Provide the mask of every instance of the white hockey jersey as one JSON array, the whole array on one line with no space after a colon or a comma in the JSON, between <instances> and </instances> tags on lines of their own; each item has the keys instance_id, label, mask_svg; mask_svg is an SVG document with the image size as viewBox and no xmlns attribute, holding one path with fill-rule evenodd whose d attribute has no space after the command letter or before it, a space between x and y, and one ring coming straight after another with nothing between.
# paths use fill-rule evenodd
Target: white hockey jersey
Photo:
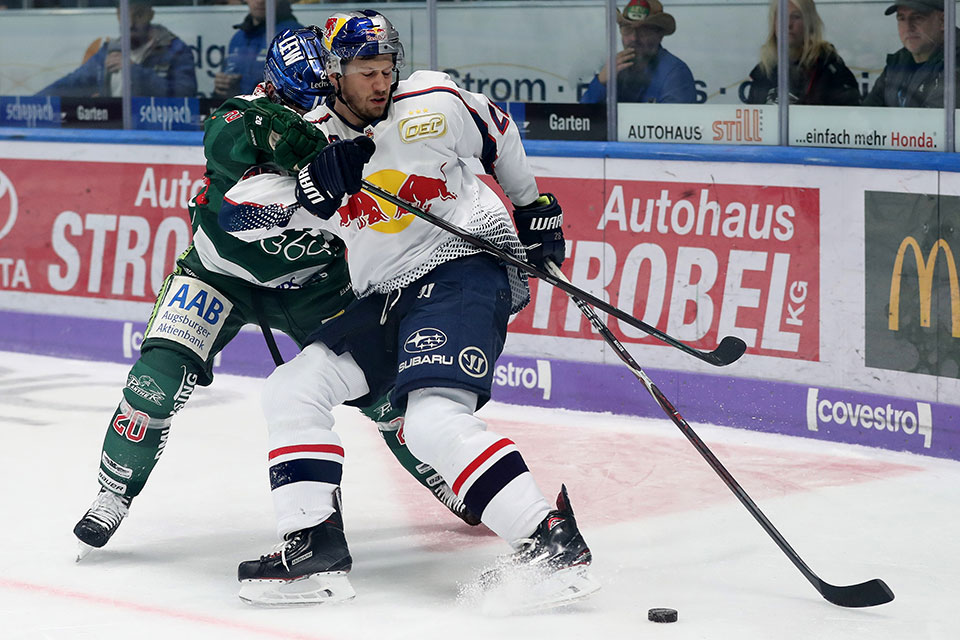
<instances>
[{"instance_id":1,"label":"white hockey jersey","mask_svg":"<svg viewBox=\"0 0 960 640\"><path fill-rule=\"evenodd\" d=\"M462 90L444 73L420 70L398 85L386 116L361 130L348 123L325 104L306 115L333 141L366 135L374 140L378 148L362 174L366 180L417 206L507 250L521 259L525 257L509 216L499 197L474 174L464 161L474 157L493 175L514 205L528 205L540 195L522 147L518 129L508 115L482 95ZM374 292L384 293L405 287L443 262L480 251L464 241L394 205L362 191L344 198L341 208L326 222L299 208L288 221L270 229L234 230L233 234L250 242L294 228L322 228L342 238L348 249L347 257L354 289L361 296ZM283 180L290 194L277 199L277 204L290 205L295 186L293 177L267 174L239 182L226 196L236 202L249 201L243 190L278 193L271 181ZM515 312L530 299L525 277L510 267Z\"/></svg>"}]
</instances>

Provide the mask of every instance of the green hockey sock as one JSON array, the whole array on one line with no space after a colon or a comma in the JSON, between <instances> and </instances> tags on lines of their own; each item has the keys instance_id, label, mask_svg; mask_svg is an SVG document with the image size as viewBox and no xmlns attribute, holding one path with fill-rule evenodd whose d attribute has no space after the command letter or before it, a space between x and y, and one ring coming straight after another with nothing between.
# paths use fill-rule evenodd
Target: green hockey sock
<instances>
[{"instance_id":1,"label":"green hockey sock","mask_svg":"<svg viewBox=\"0 0 960 640\"><path fill-rule=\"evenodd\" d=\"M124 399L119 405L112 419L104 439L98 478L101 485L112 492L133 498L139 494L163 451L169 434L170 418L162 419L154 418L133 407Z\"/></svg>"}]
</instances>

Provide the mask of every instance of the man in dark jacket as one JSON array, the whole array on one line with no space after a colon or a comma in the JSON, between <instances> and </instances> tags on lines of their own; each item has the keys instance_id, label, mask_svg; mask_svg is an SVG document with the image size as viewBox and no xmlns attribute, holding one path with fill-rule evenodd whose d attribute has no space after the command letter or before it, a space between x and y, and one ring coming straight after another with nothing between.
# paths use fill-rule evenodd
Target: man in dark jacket
<instances>
[{"instance_id":1,"label":"man in dark jacket","mask_svg":"<svg viewBox=\"0 0 960 640\"><path fill-rule=\"evenodd\" d=\"M143 97L191 97L197 94L194 56L189 47L165 27L151 23L155 13L148 0L130 0L130 30L132 95ZM71 97L118 97L122 95L121 78L122 57L120 39L112 39L105 42L96 53L74 71L41 90L37 95L49 95Z\"/></svg>"},{"instance_id":2,"label":"man in dark jacket","mask_svg":"<svg viewBox=\"0 0 960 640\"><path fill-rule=\"evenodd\" d=\"M241 94L249 94L262 81L267 49L266 26L266 0L246 0L249 12L241 23L233 26L237 31L230 40L223 70L214 75L214 83L213 98L226 98ZM302 27L293 14L288 0L277 0L276 5L276 29L278 33L288 29L294 30Z\"/></svg>"},{"instance_id":3,"label":"man in dark jacket","mask_svg":"<svg viewBox=\"0 0 960 640\"><path fill-rule=\"evenodd\" d=\"M887 56L885 68L864 102L864 106L878 106L942 108L944 95L944 23L943 0L898 0L885 11L886 15L896 13L899 36L904 47L898 51Z\"/></svg>"}]
</instances>

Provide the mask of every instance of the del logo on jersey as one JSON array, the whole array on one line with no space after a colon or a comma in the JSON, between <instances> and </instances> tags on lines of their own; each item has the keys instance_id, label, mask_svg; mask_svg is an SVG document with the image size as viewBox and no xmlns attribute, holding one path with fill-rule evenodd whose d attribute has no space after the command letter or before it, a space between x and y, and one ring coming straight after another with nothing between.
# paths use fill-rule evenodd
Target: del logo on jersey
<instances>
[{"instance_id":1,"label":"del logo on jersey","mask_svg":"<svg viewBox=\"0 0 960 640\"><path fill-rule=\"evenodd\" d=\"M369 228L382 233L399 233L409 226L414 218L407 210L362 191L351 196L346 205L338 210L341 228L356 225L357 229ZM423 210L429 212L434 201L439 200L443 201L456 199L458 195L448 190L442 166L439 171L443 177L437 178L413 174L407 174L391 169L381 170L367 177L368 181L392 193Z\"/></svg>"},{"instance_id":2,"label":"del logo on jersey","mask_svg":"<svg viewBox=\"0 0 960 640\"><path fill-rule=\"evenodd\" d=\"M406 143L410 143L427 138L442 137L447 132L446 117L441 113L425 113L415 115L401 120L398 126L399 131L402 142Z\"/></svg>"}]
</instances>

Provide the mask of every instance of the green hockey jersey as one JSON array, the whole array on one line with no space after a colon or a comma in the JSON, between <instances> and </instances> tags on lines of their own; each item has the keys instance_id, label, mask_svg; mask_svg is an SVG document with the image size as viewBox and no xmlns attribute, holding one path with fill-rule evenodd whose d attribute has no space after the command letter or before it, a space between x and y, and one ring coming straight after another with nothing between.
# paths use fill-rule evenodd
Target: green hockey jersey
<instances>
[{"instance_id":1,"label":"green hockey jersey","mask_svg":"<svg viewBox=\"0 0 960 640\"><path fill-rule=\"evenodd\" d=\"M332 291L344 288L349 281L344 255L344 245L338 237L319 230L289 230L278 236L258 242L249 243L236 239L221 228L218 219L225 193L246 175L260 167L268 167L273 171L280 170L266 153L254 147L246 135L243 122L243 113L254 100L268 100L254 95L234 97L226 101L204 124L204 148L206 160L205 188L191 200L189 208L195 248L204 267L212 272L237 278L265 288L296 288L328 282Z\"/></svg>"}]
</instances>

